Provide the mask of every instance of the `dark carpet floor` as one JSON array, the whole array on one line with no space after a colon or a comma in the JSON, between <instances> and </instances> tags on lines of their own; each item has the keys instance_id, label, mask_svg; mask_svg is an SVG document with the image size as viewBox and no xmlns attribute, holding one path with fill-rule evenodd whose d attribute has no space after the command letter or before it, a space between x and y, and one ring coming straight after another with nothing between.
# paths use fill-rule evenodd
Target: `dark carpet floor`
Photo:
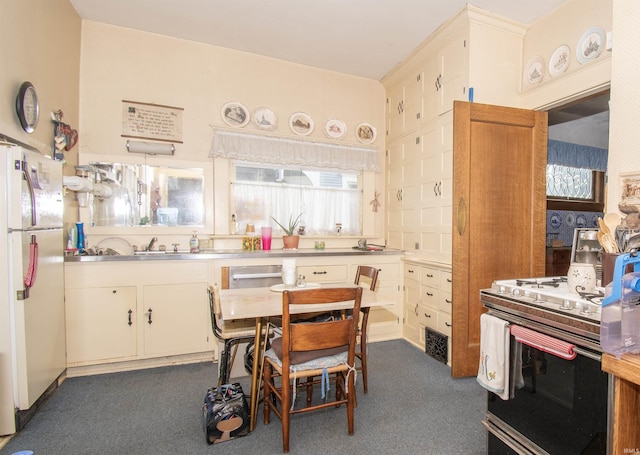
<instances>
[{"instance_id":1,"label":"dark carpet floor","mask_svg":"<svg viewBox=\"0 0 640 455\"><path fill-rule=\"evenodd\" d=\"M215 364L202 363L67 379L19 434L14 436L0 451L0 455L9 455L21 450L32 450L35 455L78 455L101 454L123 455L282 454L280 421L272 415L271 425L263 426L261 406L255 431L244 437L214 445L206 444L202 423L202 407L206 389L216 383ZM290 452L307 455L333 453L352 454L448 454L480 455L486 453L486 435L481 423L486 405L486 393L473 378L451 379L449 368L402 340L369 344L369 393L364 395L361 383L357 383L358 403L355 413L355 436L347 435L346 410L343 406L292 417ZM239 382L249 391L248 377Z\"/></svg>"}]
</instances>

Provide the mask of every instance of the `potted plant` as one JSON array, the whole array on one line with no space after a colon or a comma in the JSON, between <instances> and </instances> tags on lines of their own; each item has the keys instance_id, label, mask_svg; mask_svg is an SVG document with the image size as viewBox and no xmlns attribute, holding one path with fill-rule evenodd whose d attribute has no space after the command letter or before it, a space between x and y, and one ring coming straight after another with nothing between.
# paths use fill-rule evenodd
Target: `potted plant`
<instances>
[{"instance_id":1,"label":"potted plant","mask_svg":"<svg viewBox=\"0 0 640 455\"><path fill-rule=\"evenodd\" d=\"M296 229L300 222L302 214L299 214L295 219L291 215L287 226L284 225L277 220L273 217L271 217L276 224L284 231L285 235L283 235L283 249L297 249L299 242L299 235L296 235Z\"/></svg>"}]
</instances>

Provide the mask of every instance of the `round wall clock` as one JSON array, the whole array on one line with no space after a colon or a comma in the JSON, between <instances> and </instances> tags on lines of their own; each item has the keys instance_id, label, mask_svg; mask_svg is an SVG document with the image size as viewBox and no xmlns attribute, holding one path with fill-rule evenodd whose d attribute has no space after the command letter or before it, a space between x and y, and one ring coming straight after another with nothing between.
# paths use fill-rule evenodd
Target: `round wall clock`
<instances>
[{"instance_id":1,"label":"round wall clock","mask_svg":"<svg viewBox=\"0 0 640 455\"><path fill-rule=\"evenodd\" d=\"M33 132L37 124L39 116L39 104L36 92L34 86L29 82L23 82L19 90L16 100L16 112L22 127L27 134Z\"/></svg>"}]
</instances>

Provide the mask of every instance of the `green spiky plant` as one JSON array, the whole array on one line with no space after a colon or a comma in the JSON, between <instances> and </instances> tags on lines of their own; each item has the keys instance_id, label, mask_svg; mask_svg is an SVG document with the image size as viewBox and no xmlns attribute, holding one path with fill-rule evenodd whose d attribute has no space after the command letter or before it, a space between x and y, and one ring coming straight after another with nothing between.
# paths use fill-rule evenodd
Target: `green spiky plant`
<instances>
[{"instance_id":1,"label":"green spiky plant","mask_svg":"<svg viewBox=\"0 0 640 455\"><path fill-rule=\"evenodd\" d=\"M300 214L294 219L292 215L291 215L289 220L288 227L282 224L277 220L273 217L271 217L276 224L282 228L286 235L291 236L292 236L296 235L295 231L300 222L302 215L303 214Z\"/></svg>"}]
</instances>

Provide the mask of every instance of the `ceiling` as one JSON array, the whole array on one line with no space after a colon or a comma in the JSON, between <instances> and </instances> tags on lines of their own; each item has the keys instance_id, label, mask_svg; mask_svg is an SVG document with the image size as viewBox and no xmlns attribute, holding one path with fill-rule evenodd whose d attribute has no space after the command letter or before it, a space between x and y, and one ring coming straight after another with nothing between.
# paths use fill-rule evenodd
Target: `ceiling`
<instances>
[{"instance_id":1,"label":"ceiling","mask_svg":"<svg viewBox=\"0 0 640 455\"><path fill-rule=\"evenodd\" d=\"M454 15L469 2L460 0L232 0L69 0L83 20L85 19L200 42L348 74L379 80L389 72L450 17ZM474 6L527 25L550 12L569 0L476 0L470 3Z\"/></svg>"}]
</instances>

